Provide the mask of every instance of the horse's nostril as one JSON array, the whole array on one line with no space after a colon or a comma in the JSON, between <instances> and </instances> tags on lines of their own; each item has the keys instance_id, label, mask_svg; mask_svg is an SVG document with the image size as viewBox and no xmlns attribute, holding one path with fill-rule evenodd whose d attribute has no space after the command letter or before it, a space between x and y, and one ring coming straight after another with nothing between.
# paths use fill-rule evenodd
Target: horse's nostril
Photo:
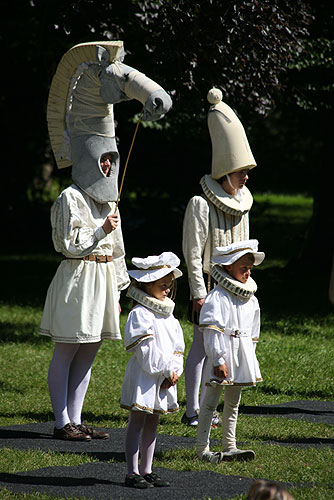
<instances>
[{"instance_id":1,"label":"horse's nostril","mask_svg":"<svg viewBox=\"0 0 334 500\"><path fill-rule=\"evenodd\" d=\"M161 98L155 98L154 101L154 107L157 108L161 108L163 106L163 102Z\"/></svg>"}]
</instances>

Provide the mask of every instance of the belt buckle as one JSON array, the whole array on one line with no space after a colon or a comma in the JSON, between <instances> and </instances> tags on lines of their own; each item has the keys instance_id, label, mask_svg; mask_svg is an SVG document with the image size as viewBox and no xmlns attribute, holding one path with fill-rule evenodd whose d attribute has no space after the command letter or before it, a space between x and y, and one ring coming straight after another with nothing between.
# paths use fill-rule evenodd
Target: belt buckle
<instances>
[{"instance_id":1,"label":"belt buckle","mask_svg":"<svg viewBox=\"0 0 334 500\"><path fill-rule=\"evenodd\" d=\"M232 333L231 336L235 338L241 337L240 336L240 332L239 330L235 330L233 335Z\"/></svg>"}]
</instances>

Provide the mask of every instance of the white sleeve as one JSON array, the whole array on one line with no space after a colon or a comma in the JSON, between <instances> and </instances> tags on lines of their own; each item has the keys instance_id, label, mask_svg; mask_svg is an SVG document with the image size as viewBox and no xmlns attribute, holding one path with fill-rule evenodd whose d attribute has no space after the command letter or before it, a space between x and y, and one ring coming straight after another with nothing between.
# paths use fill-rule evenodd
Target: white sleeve
<instances>
[{"instance_id":1,"label":"white sleeve","mask_svg":"<svg viewBox=\"0 0 334 500\"><path fill-rule=\"evenodd\" d=\"M143 341L136 347L135 351L135 355L137 359L143 370L151 374L162 374L165 378L169 378L172 375L174 363L174 356L168 357L158 348L154 338L154 336Z\"/></svg>"},{"instance_id":2,"label":"white sleeve","mask_svg":"<svg viewBox=\"0 0 334 500\"><path fill-rule=\"evenodd\" d=\"M130 312L125 326L124 333L124 346L128 352L134 351L138 344L139 344L148 338L153 338L154 333L153 320L153 314L144 307L142 306L135 306Z\"/></svg>"},{"instance_id":3,"label":"white sleeve","mask_svg":"<svg viewBox=\"0 0 334 500\"><path fill-rule=\"evenodd\" d=\"M175 319L176 327L176 340L173 358L173 371L180 377L183 372L184 353L185 347L183 333L182 329L178 320Z\"/></svg>"},{"instance_id":4,"label":"white sleeve","mask_svg":"<svg viewBox=\"0 0 334 500\"><path fill-rule=\"evenodd\" d=\"M229 318L230 304L227 294L223 291L221 287L217 286L206 296L205 301L201 309L199 323L200 327L212 327L219 331L224 331L227 324Z\"/></svg>"},{"instance_id":5,"label":"white sleeve","mask_svg":"<svg viewBox=\"0 0 334 500\"><path fill-rule=\"evenodd\" d=\"M95 249L101 239L105 238L106 234L101 227L93 226L88 222L91 220L89 207L86 204L74 190L65 190L56 200L51 209L52 236L55 248L59 252L65 255L79 258L89 254Z\"/></svg>"},{"instance_id":6,"label":"white sleeve","mask_svg":"<svg viewBox=\"0 0 334 500\"><path fill-rule=\"evenodd\" d=\"M224 335L221 331L215 330L212 328L204 328L203 332L204 340L204 346L206 354L209 358L211 358L214 366L219 366L226 363L226 355L227 354L224 342Z\"/></svg>"},{"instance_id":7,"label":"white sleeve","mask_svg":"<svg viewBox=\"0 0 334 500\"><path fill-rule=\"evenodd\" d=\"M226 355L227 354L225 346L224 336L224 332L229 316L229 300L225 293L221 291L220 287L217 287L208 294L202 307L200 315L200 327L203 332L204 340L204 346L207 356L212 359L214 366L218 366L225 363Z\"/></svg>"},{"instance_id":8,"label":"white sleeve","mask_svg":"<svg viewBox=\"0 0 334 500\"><path fill-rule=\"evenodd\" d=\"M125 251L123 237L121 227L121 220L119 212L117 211L118 216L119 214L119 223L116 229L112 231L113 243L113 260L115 265L115 269L117 281L118 291L123 290L127 288L130 283L130 279L127 271L125 257Z\"/></svg>"},{"instance_id":9,"label":"white sleeve","mask_svg":"<svg viewBox=\"0 0 334 500\"><path fill-rule=\"evenodd\" d=\"M252 337L254 348L255 351L256 347L260 334L260 309L258 301L256 297L252 297L255 299L254 302L254 308L255 308L253 321L252 328Z\"/></svg>"},{"instance_id":10,"label":"white sleeve","mask_svg":"<svg viewBox=\"0 0 334 500\"><path fill-rule=\"evenodd\" d=\"M136 357L143 370L151 374L162 374L167 379L172 375L174 363L174 353L172 352L167 355L158 347L155 339L154 320L154 314L143 306L138 305L129 314L124 333L124 343L127 351L132 351Z\"/></svg>"},{"instance_id":11,"label":"white sleeve","mask_svg":"<svg viewBox=\"0 0 334 500\"><path fill-rule=\"evenodd\" d=\"M209 223L209 207L203 196L194 196L189 202L186 209L183 224L183 254L187 266L189 285L192 298L198 299L206 297L207 291L203 276L203 261L202 261L205 245L208 239Z\"/></svg>"},{"instance_id":12,"label":"white sleeve","mask_svg":"<svg viewBox=\"0 0 334 500\"><path fill-rule=\"evenodd\" d=\"M162 374L165 378L169 378L174 371L179 377L183 371L183 359L185 346L184 343L183 333L179 323L175 318L175 341L173 355L168 355L161 350L157 345L154 336L147 338L136 347L135 354L138 361L144 370L145 371L151 374Z\"/></svg>"}]
</instances>

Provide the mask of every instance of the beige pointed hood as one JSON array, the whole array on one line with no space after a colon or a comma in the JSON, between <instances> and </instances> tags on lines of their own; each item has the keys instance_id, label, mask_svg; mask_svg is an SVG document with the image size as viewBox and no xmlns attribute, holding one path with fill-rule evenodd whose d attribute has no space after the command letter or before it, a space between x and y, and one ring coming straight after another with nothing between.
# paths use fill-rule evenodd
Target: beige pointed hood
<instances>
[{"instance_id":1,"label":"beige pointed hood","mask_svg":"<svg viewBox=\"0 0 334 500\"><path fill-rule=\"evenodd\" d=\"M226 103L222 102L222 93L220 89L212 88L208 93L207 97L208 101L211 105L208 114L208 125L212 146L212 170L211 174L213 179L218 179L227 174L244 169L251 169L255 167L256 163L250 148L246 134L243 126L239 119L234 112Z\"/></svg>"}]
</instances>

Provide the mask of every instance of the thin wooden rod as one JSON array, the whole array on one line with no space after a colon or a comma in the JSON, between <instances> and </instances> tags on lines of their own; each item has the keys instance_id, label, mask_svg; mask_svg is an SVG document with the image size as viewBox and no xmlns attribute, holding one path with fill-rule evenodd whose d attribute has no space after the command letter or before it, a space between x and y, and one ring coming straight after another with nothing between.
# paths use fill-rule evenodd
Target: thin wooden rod
<instances>
[{"instance_id":1,"label":"thin wooden rod","mask_svg":"<svg viewBox=\"0 0 334 500\"><path fill-rule=\"evenodd\" d=\"M125 177L129 160L132 150L135 139L138 129L139 125L141 121L144 110L144 107L143 107L139 117L131 143L128 154L123 173L120 187L116 204L115 211L114 213L116 213L120 199L121 194L123 187Z\"/></svg>"}]
</instances>

